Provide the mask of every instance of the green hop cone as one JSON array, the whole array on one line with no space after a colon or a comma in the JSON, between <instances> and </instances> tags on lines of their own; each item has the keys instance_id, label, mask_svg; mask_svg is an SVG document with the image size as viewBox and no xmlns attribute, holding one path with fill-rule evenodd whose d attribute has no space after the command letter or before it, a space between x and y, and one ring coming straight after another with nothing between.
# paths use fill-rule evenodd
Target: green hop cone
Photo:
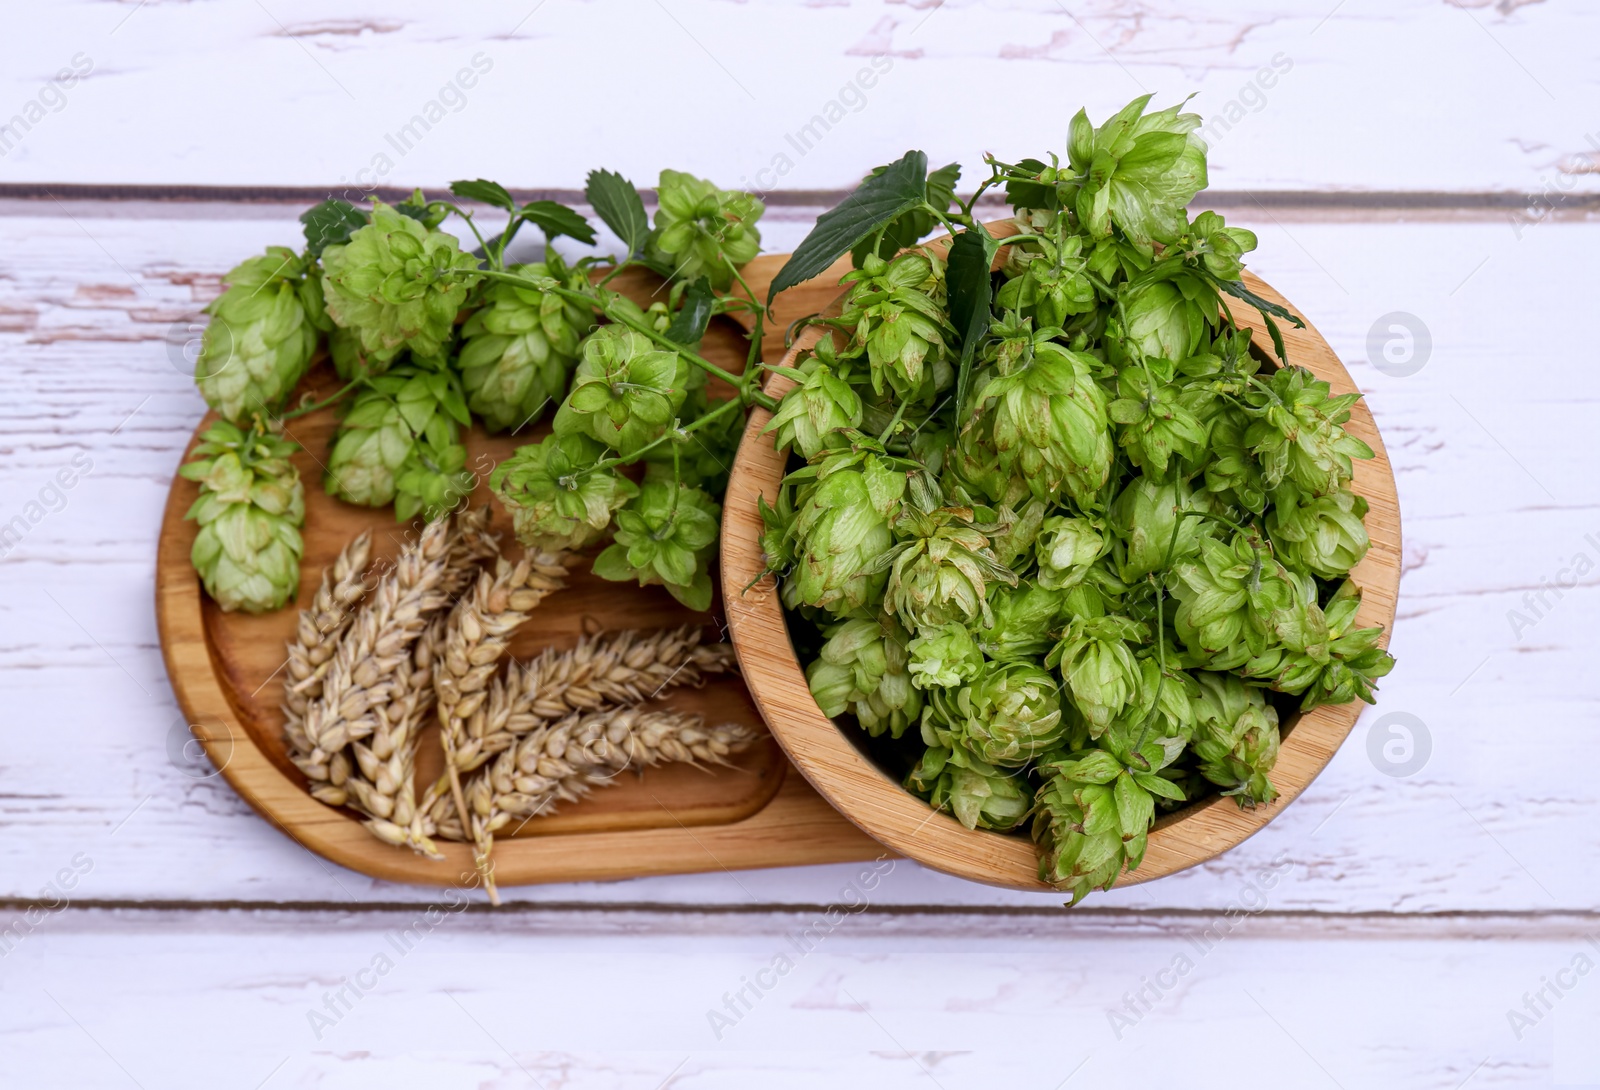
<instances>
[{"instance_id":1,"label":"green hop cone","mask_svg":"<svg viewBox=\"0 0 1600 1090\"><path fill-rule=\"evenodd\" d=\"M1245 677L1267 679L1274 690L1302 696L1302 711L1326 704L1340 704L1359 699L1372 704L1377 680L1391 672L1395 661L1378 645L1384 631L1380 627L1354 628L1362 593L1349 579L1342 583L1324 610L1317 609L1314 585L1306 575L1296 605L1280 613L1278 631L1283 643L1244 665Z\"/></svg>"},{"instance_id":2,"label":"green hop cone","mask_svg":"<svg viewBox=\"0 0 1600 1090\"><path fill-rule=\"evenodd\" d=\"M1148 738L1167 741L1181 749L1194 735L1198 725L1195 706L1199 694L1194 679L1186 672L1169 665L1165 673L1154 650L1147 650L1138 657L1139 678L1132 700L1102 736L1102 746L1118 753L1118 739Z\"/></svg>"},{"instance_id":3,"label":"green hop cone","mask_svg":"<svg viewBox=\"0 0 1600 1090\"><path fill-rule=\"evenodd\" d=\"M594 573L611 581L637 580L640 585L662 585L687 608L703 611L711 608L712 586L707 568L717 540L720 506L702 489L649 481L615 514L616 530L614 542L595 559Z\"/></svg>"},{"instance_id":4,"label":"green hop cone","mask_svg":"<svg viewBox=\"0 0 1600 1090\"><path fill-rule=\"evenodd\" d=\"M458 507L476 485L474 475L466 469L467 450L457 435L440 441L424 433L415 443L407 460L395 475L395 511L397 520L405 521L420 513L425 521L436 521Z\"/></svg>"},{"instance_id":5,"label":"green hop cone","mask_svg":"<svg viewBox=\"0 0 1600 1090\"><path fill-rule=\"evenodd\" d=\"M1111 505L1109 522L1117 537L1113 554L1117 561L1118 574L1124 582L1133 582L1151 573L1163 571L1194 553L1208 534L1207 519L1183 513L1205 509L1184 480L1161 482L1140 474L1128 484Z\"/></svg>"},{"instance_id":6,"label":"green hop cone","mask_svg":"<svg viewBox=\"0 0 1600 1090\"><path fill-rule=\"evenodd\" d=\"M609 527L614 513L638 493L638 488L614 467L590 470L607 453L601 444L583 435L551 436L537 443L523 445L493 470L489 483L511 515L516 539L525 547L555 551L583 549L601 538Z\"/></svg>"},{"instance_id":7,"label":"green hop cone","mask_svg":"<svg viewBox=\"0 0 1600 1090\"><path fill-rule=\"evenodd\" d=\"M190 559L208 593L225 612L240 610L256 614L278 609L292 600L299 586L299 562L303 551L304 493L300 478L288 456L299 447L275 435L244 431L223 420L207 429L193 453L193 459L179 469L183 478L200 483L199 496L185 516L196 521L199 527Z\"/></svg>"},{"instance_id":8,"label":"green hop cone","mask_svg":"<svg viewBox=\"0 0 1600 1090\"><path fill-rule=\"evenodd\" d=\"M1245 395L1254 419L1244 438L1261 465L1263 477L1270 488L1288 479L1312 497L1334 493L1353 476L1352 458L1373 458L1372 448L1344 430L1352 407L1362 396L1358 393L1331 396L1330 385L1301 368L1285 367L1271 374L1263 387L1254 387Z\"/></svg>"},{"instance_id":9,"label":"green hop cone","mask_svg":"<svg viewBox=\"0 0 1600 1090\"><path fill-rule=\"evenodd\" d=\"M1205 457L1208 429L1199 416L1200 403L1210 397L1204 389L1183 389L1171 382L1151 381L1151 376L1160 369L1160 360L1146 368L1126 367L1117 376L1118 397L1109 404L1108 415L1117 426L1117 441L1135 467L1155 479L1167 477L1169 463L1175 458L1181 463L1197 463Z\"/></svg>"},{"instance_id":10,"label":"green hop cone","mask_svg":"<svg viewBox=\"0 0 1600 1090\"><path fill-rule=\"evenodd\" d=\"M456 237L433 229L381 202L374 202L370 223L354 232L346 244L329 246L322 252L323 282L328 314L335 324L358 334L361 350L379 364L387 364L404 349L425 357L439 356L453 332L454 322L478 279L479 260L461 251Z\"/></svg>"},{"instance_id":11,"label":"green hop cone","mask_svg":"<svg viewBox=\"0 0 1600 1090\"><path fill-rule=\"evenodd\" d=\"M645 336L621 325L604 325L584 340L582 357L573 376L572 387L555 418L554 429L558 435L586 434L630 458L651 442L662 436L684 404L690 383L689 364L677 353L659 348Z\"/></svg>"},{"instance_id":12,"label":"green hop cone","mask_svg":"<svg viewBox=\"0 0 1600 1090\"><path fill-rule=\"evenodd\" d=\"M1216 315L1215 293L1210 288L1195 288L1189 279L1159 281L1128 291L1120 306L1127 320L1120 341L1113 335L1108 342L1114 347L1121 347L1147 359L1160 359L1172 362L1182 361L1207 342L1208 325Z\"/></svg>"},{"instance_id":13,"label":"green hop cone","mask_svg":"<svg viewBox=\"0 0 1600 1090\"><path fill-rule=\"evenodd\" d=\"M797 601L838 614L863 608L879 596L887 577L876 565L894 544L889 519L899 510L906 487L906 476L880 455L868 450L824 451L812 464L790 475L787 481L800 485L793 528L796 543L793 579Z\"/></svg>"},{"instance_id":14,"label":"green hop cone","mask_svg":"<svg viewBox=\"0 0 1600 1090\"><path fill-rule=\"evenodd\" d=\"M1074 617L1045 661L1049 667L1058 668L1074 705L1087 721L1092 734L1098 737L1122 711L1136 700L1142 681L1142 672L1132 644L1142 643L1150 637L1146 626L1120 615L1093 618Z\"/></svg>"},{"instance_id":15,"label":"green hop cone","mask_svg":"<svg viewBox=\"0 0 1600 1090\"><path fill-rule=\"evenodd\" d=\"M1109 544L1095 522L1081 517L1055 516L1043 521L1036 544L1036 552L1039 568L1037 579L1039 587L1058 590L1070 588L1082 582L1098 559L1108 550Z\"/></svg>"},{"instance_id":16,"label":"green hop cone","mask_svg":"<svg viewBox=\"0 0 1600 1090\"><path fill-rule=\"evenodd\" d=\"M1223 501L1259 515L1267 506L1268 496L1260 465L1245 438L1251 423L1250 417L1236 406L1224 405L1211 421L1209 430L1210 442L1209 458L1204 468L1205 488Z\"/></svg>"},{"instance_id":17,"label":"green hop cone","mask_svg":"<svg viewBox=\"0 0 1600 1090\"><path fill-rule=\"evenodd\" d=\"M962 688L952 700L941 701L954 734L963 746L987 763L1002 767L1019 768L1059 745L1071 722L1063 713L1060 682L1050 672L1031 662L989 663L970 684Z\"/></svg>"},{"instance_id":18,"label":"green hop cone","mask_svg":"<svg viewBox=\"0 0 1600 1090\"><path fill-rule=\"evenodd\" d=\"M274 414L305 374L317 344L318 330L327 324L320 293L306 277L307 261L285 247L269 247L264 254L245 260L223 278L228 288L205 309L211 317L204 333L195 367L195 383L208 404L227 420L242 424L254 413Z\"/></svg>"},{"instance_id":19,"label":"green hop cone","mask_svg":"<svg viewBox=\"0 0 1600 1090\"><path fill-rule=\"evenodd\" d=\"M949 347L956 339L946 317L944 267L939 259L917 251L908 251L888 261L869 253L861 268L845 276L841 282L851 286L836 324L853 332L847 352L852 356L865 352L873 391L881 393L887 388L906 400L925 400L951 384L954 374L949 357Z\"/></svg>"},{"instance_id":20,"label":"green hop cone","mask_svg":"<svg viewBox=\"0 0 1600 1090\"><path fill-rule=\"evenodd\" d=\"M913 685L921 689L957 687L973 680L983 668L984 657L970 630L963 624L947 624L911 640L909 647L909 669Z\"/></svg>"},{"instance_id":21,"label":"green hop cone","mask_svg":"<svg viewBox=\"0 0 1600 1090\"><path fill-rule=\"evenodd\" d=\"M992 624L975 632L976 643L988 659L1004 662L1042 658L1053 645L1051 632L1058 628L1064 610L1064 594L1024 579L1015 587L998 584L991 589L989 599Z\"/></svg>"},{"instance_id":22,"label":"green hop cone","mask_svg":"<svg viewBox=\"0 0 1600 1090\"><path fill-rule=\"evenodd\" d=\"M1319 497L1308 497L1291 483L1286 482L1273 492L1273 506L1266 519L1266 527L1277 554L1289 568L1327 579L1340 579L1359 563L1371 544L1363 520L1368 508L1367 500L1343 488Z\"/></svg>"},{"instance_id":23,"label":"green hop cone","mask_svg":"<svg viewBox=\"0 0 1600 1090\"><path fill-rule=\"evenodd\" d=\"M436 518L472 490L472 475L465 467L466 454L459 431L470 419L454 376L433 365L407 363L371 380L351 401L340 422L326 466L324 488L330 495L361 506L382 506L395 502L397 519L404 520L421 510Z\"/></svg>"},{"instance_id":24,"label":"green hop cone","mask_svg":"<svg viewBox=\"0 0 1600 1090\"><path fill-rule=\"evenodd\" d=\"M1029 339L1023 356L1006 370L997 366L975 384L976 421L970 413L965 428L988 423L988 444L996 454L995 468L1003 477L1018 481L1039 500L1055 502L1063 490L1082 507L1093 508L1110 474L1113 452L1105 394L1092 376L1096 360L1052 341L1053 329L1030 333L1020 329ZM1010 495L996 492L991 486L985 493L998 503L1010 503Z\"/></svg>"},{"instance_id":25,"label":"green hop cone","mask_svg":"<svg viewBox=\"0 0 1600 1090\"><path fill-rule=\"evenodd\" d=\"M1198 728L1192 743L1203 777L1225 789L1224 794L1234 796L1242 808L1271 802L1279 794L1267 778L1278 757L1280 738L1277 711L1266 701L1263 692L1230 674L1199 672L1195 676L1198 689L1195 703Z\"/></svg>"},{"instance_id":26,"label":"green hop cone","mask_svg":"<svg viewBox=\"0 0 1600 1090\"><path fill-rule=\"evenodd\" d=\"M949 810L966 828L1008 831L1025 821L1032 807L1028 788L1020 778L989 765L976 756L959 748L932 747L926 750L904 784L908 790L924 798L937 810Z\"/></svg>"},{"instance_id":27,"label":"green hop cone","mask_svg":"<svg viewBox=\"0 0 1600 1090\"><path fill-rule=\"evenodd\" d=\"M1273 559L1257 533L1235 533L1230 541L1202 540L1195 556L1174 563L1169 587L1179 604L1173 618L1175 632L1196 661L1215 670L1233 670L1265 652L1278 640L1277 625L1279 618L1293 615L1298 607L1297 587L1284 567Z\"/></svg>"},{"instance_id":28,"label":"green hop cone","mask_svg":"<svg viewBox=\"0 0 1600 1090\"><path fill-rule=\"evenodd\" d=\"M807 459L815 457L822 449L847 445L849 440L840 432L860 427L863 417L861 397L825 362L814 356L804 361L799 368L777 368L773 369L800 384L786 394L763 434L776 433L775 443L779 450L791 448Z\"/></svg>"},{"instance_id":29,"label":"green hop cone","mask_svg":"<svg viewBox=\"0 0 1600 1090\"><path fill-rule=\"evenodd\" d=\"M1114 225L1132 242L1143 244L1176 241L1187 228L1186 206L1207 183L1205 142L1195 133L1202 123L1198 114L1180 113L1177 106L1149 114L1143 112L1152 95L1143 95L1096 129L1082 110L1073 118L1069 132L1069 163L1081 180L1070 195L1081 225L1091 237L1109 236Z\"/></svg>"},{"instance_id":30,"label":"green hop cone","mask_svg":"<svg viewBox=\"0 0 1600 1090\"><path fill-rule=\"evenodd\" d=\"M1035 797L1033 837L1040 846L1040 878L1073 895L1071 904L1078 904L1091 890L1108 890L1125 868L1133 871L1143 859L1157 798L1183 799L1182 790L1158 773L1164 762L1145 759L1132 768L1105 750L1078 751L1067 759L1044 762L1038 769L1046 776Z\"/></svg>"},{"instance_id":31,"label":"green hop cone","mask_svg":"<svg viewBox=\"0 0 1600 1090\"><path fill-rule=\"evenodd\" d=\"M480 288L479 307L462 328L463 339L458 362L470 409L480 417L490 432L514 431L537 419L547 404L557 402L565 393L568 373L576 365L582 340L594 327L593 312L587 307L538 288L496 280ZM570 270L552 250L543 263L512 267L508 272L555 279L569 288L587 285L582 270Z\"/></svg>"},{"instance_id":32,"label":"green hop cone","mask_svg":"<svg viewBox=\"0 0 1600 1090\"><path fill-rule=\"evenodd\" d=\"M658 188L659 205L647 247L648 256L684 282L705 276L714 290L725 291L733 282L733 270L746 264L760 252L760 235L756 225L765 210L762 201L747 193L718 189L714 184L679 171L662 170Z\"/></svg>"},{"instance_id":33,"label":"green hop cone","mask_svg":"<svg viewBox=\"0 0 1600 1090\"><path fill-rule=\"evenodd\" d=\"M852 619L824 629L828 638L817 659L807 670L808 684L823 713L833 718L851 711L868 735L899 738L922 711L923 702L909 671L908 634L892 617L882 616L876 619Z\"/></svg>"},{"instance_id":34,"label":"green hop cone","mask_svg":"<svg viewBox=\"0 0 1600 1090\"><path fill-rule=\"evenodd\" d=\"M1206 270L1222 280L1238 280L1243 270L1243 255L1254 250L1258 241L1256 235L1247 229L1227 227L1223 216L1208 210L1200 213L1190 224L1188 254L1199 259Z\"/></svg>"},{"instance_id":35,"label":"green hop cone","mask_svg":"<svg viewBox=\"0 0 1600 1090\"><path fill-rule=\"evenodd\" d=\"M950 624L992 620L986 599L990 584L1017 585L1017 574L998 562L989 546L988 528L971 521L972 511L964 508L938 508L928 512L906 504L894 526L900 542L879 557L869 571L888 571L884 600L885 608L909 627L922 631Z\"/></svg>"},{"instance_id":36,"label":"green hop cone","mask_svg":"<svg viewBox=\"0 0 1600 1090\"><path fill-rule=\"evenodd\" d=\"M1031 497L1014 506L1002 505L997 512L997 529L991 536L991 547L999 563L1018 570L1025 568L1027 561L1034 554L1041 530L1050 509L1045 503ZM962 495L960 502L967 503L969 498Z\"/></svg>"},{"instance_id":37,"label":"green hop cone","mask_svg":"<svg viewBox=\"0 0 1600 1090\"><path fill-rule=\"evenodd\" d=\"M1059 328L1067 326L1074 317L1095 312L1097 298L1092 278L1088 275L1086 258L1082 254L1082 236L1068 235L1059 247L1049 238L1040 236L1033 247L1011 247L1005 270L1009 278L996 293L995 306L1002 311L1015 311L1041 328Z\"/></svg>"}]
</instances>

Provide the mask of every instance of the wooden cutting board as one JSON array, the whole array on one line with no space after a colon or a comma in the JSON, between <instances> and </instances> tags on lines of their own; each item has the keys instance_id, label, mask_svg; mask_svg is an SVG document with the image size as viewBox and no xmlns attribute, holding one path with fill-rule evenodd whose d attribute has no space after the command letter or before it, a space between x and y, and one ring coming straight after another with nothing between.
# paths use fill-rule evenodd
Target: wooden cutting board
<instances>
[{"instance_id":1,"label":"wooden cutting board","mask_svg":"<svg viewBox=\"0 0 1600 1090\"><path fill-rule=\"evenodd\" d=\"M323 465L335 427L337 412L331 408L292 421L291 436L303 449L294 456L307 492L300 591L293 605L263 617L223 613L204 593L188 558L197 528L184 518L199 486L175 475L165 511L158 552L156 607L163 654L177 698L211 763L196 774L221 774L259 813L306 848L338 864L381 879L433 885L471 884L474 865L468 845L439 843L446 858L436 862L375 840L351 812L315 801L285 752L281 711L286 644L324 569L357 532L372 530L374 559L393 558L407 530L388 509L363 509L332 498L322 489ZM775 741L766 737L725 769L669 765L623 776L584 800L528 823L495 847L496 877L500 886L863 860L891 854L831 808L790 765ZM569 648L585 633L705 622L709 638L726 638L719 592L712 616L687 611L661 589L606 582L588 572L594 550L574 564L568 587L542 605L513 641L511 654L522 660L550 647ZM662 706L703 713L709 720L761 725L760 715L740 678L729 677L666 695ZM472 502L494 504L494 527L509 534L509 518L486 488L489 470L517 446L548 433L548 420L515 438L489 436L475 425L466 438L468 465L480 478ZM764 338L763 359L780 359L787 324L828 304L848 259L812 282L786 292ZM747 345L732 318L718 318L701 347L705 357L732 372L743 370ZM753 290L762 296L788 255L759 256L743 271ZM661 283L631 272L611 283L646 306ZM418 783L427 784L442 766L432 731L419 745ZM314 367L297 393L330 394L339 383L326 363ZM197 426L196 437L215 420L210 413Z\"/></svg>"}]
</instances>

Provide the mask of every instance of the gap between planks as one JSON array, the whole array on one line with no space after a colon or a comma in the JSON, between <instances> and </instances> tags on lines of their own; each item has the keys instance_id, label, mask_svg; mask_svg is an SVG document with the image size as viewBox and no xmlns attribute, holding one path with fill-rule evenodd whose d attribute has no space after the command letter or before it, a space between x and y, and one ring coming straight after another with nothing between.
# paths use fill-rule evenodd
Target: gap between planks
<instances>
[{"instance_id":1,"label":"gap between planks","mask_svg":"<svg viewBox=\"0 0 1600 1090\"><path fill-rule=\"evenodd\" d=\"M1581 222L1600 216L1600 192L1539 194L1510 191L1326 191L1306 190L1256 191L1206 190L1192 205L1241 214L1283 215L1297 222L1332 221L1397 222L1435 221L1482 222L1503 220L1521 211L1538 221ZM320 187L0 183L0 216L71 216L68 201L92 215L94 205L116 205L115 217L123 219L279 218L285 209L306 207L339 192ZM849 194L847 190L780 190L761 194L768 207L806 212L835 205ZM585 206L584 193L569 189L512 189L518 202L547 199ZM373 195L391 203L411 196L411 189L383 187L337 194L356 202ZM980 201L980 207L1004 208L1004 200L997 194ZM449 199L448 190L424 188L427 197ZM654 190L642 190L648 202L654 203Z\"/></svg>"},{"instance_id":2,"label":"gap between planks","mask_svg":"<svg viewBox=\"0 0 1600 1090\"><path fill-rule=\"evenodd\" d=\"M1234 920L1233 932L1259 939L1279 939L1573 941L1600 936L1600 911L1517 911L1465 910L1424 912L1283 910L1249 911L1236 904L1223 909L1064 908L1053 901L1036 906L870 905L853 909L844 904L780 903L720 905L660 902L509 902L497 908L476 901L460 909L440 893L427 901L299 902L136 900L82 900L48 913L40 928L160 930L179 920L187 932L213 921L236 931L241 920L262 930L303 929L310 920L345 929L352 920L389 921L418 916L437 906L492 922L489 931L581 936L636 934L750 936L839 912L844 920L868 920L872 937L982 936L985 940L1045 936L1073 938L1194 933ZM39 902L0 900L0 921L24 911ZM963 925L981 920L981 931Z\"/></svg>"}]
</instances>

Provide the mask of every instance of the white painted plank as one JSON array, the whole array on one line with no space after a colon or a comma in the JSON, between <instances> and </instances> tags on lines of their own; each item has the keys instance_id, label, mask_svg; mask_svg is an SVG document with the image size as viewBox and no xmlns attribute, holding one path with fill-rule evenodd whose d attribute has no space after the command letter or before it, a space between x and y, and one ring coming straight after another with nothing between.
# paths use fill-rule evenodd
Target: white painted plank
<instances>
[{"instance_id":1,"label":"white painted plank","mask_svg":"<svg viewBox=\"0 0 1600 1090\"><path fill-rule=\"evenodd\" d=\"M7 956L0 1005L0 1070L8 1085L155 1086L538 1087L938 1086L944 1090L1008 1086L1147 1085L1181 1070L1184 1085L1214 1089L1263 1080L1294 1087L1398 1086L1445 1089L1600 1083L1590 1028L1600 1008L1600 982L1571 968L1578 959L1600 957L1589 940L1594 920L1481 937L1341 936L1312 923L1241 916L1225 937L1219 920L1084 926L1070 920L997 925L991 920L890 922L846 916L833 924L809 914L735 917L462 916L442 910L434 927L405 917L352 919L311 914L69 913L51 918ZM1512 1029L1526 994L1540 1018Z\"/></svg>"},{"instance_id":2,"label":"white painted plank","mask_svg":"<svg viewBox=\"0 0 1600 1090\"><path fill-rule=\"evenodd\" d=\"M1263 237L1255 266L1324 330L1368 393L1398 471L1408 558L1394 647L1401 664L1350 742L1307 796L1259 836L1206 868L1098 899L1107 906L1214 908L1227 904L1247 876L1280 855L1298 864L1274 906L1319 911L1542 910L1593 906L1600 846L1582 834L1598 817L1588 771L1598 750L1591 724L1600 684L1591 668L1593 571L1523 626L1511 614L1581 554L1600 560L1599 453L1589 439L1600 374L1579 321L1589 307L1597 224L1557 221L1516 232L1508 222L1367 224L1278 215L1244 217ZM27 898L74 853L87 850L97 864L81 895L94 900L393 901L426 898L424 891L373 883L315 860L255 816L218 780L193 780L168 761L168 734L181 722L162 673L150 601L155 538L168 481L202 407L186 376L172 366L162 337L215 289L217 276L242 254L295 236L287 211L191 219L118 218L122 210L79 204L0 219L0 349L7 393L0 407L0 512L9 519L77 452L95 467L0 565L0 683L6 710L0 754L0 896ZM539 901L825 903L847 882L851 868L822 868L541 888L514 895ZM1382 775L1366 752L1367 729L1394 710L1418 715L1431 730L1432 759L1406 780ZM1393 310L1418 315L1431 331L1432 356L1416 375L1393 378L1364 361L1374 320ZM883 903L1050 904L903 867L883 889ZM768 233L775 249L794 245L806 226L805 210L785 210Z\"/></svg>"},{"instance_id":3,"label":"white painted plank","mask_svg":"<svg viewBox=\"0 0 1600 1090\"><path fill-rule=\"evenodd\" d=\"M1146 91L1169 103L1197 91L1196 108L1215 118L1212 184L1229 189L1595 191L1600 121L1594 114L1600 15L1591 5L1429 0L1264 0L1204 8L1176 0L1131 5L1103 0L1066 7L1051 0L733 4L691 0L655 4L546 2L464 5L351 0L208 4L92 0L72 6L24 5L0 50L0 119L20 115L29 125L0 157L0 181L334 185L380 176L390 184L436 184L480 174L527 186L578 187L586 170L605 164L647 179L665 165L763 189L843 187L912 144L978 171L983 151L1014 157L1063 149L1068 117L1082 105L1099 118ZM90 74L64 90L49 82L75 61Z\"/></svg>"}]
</instances>

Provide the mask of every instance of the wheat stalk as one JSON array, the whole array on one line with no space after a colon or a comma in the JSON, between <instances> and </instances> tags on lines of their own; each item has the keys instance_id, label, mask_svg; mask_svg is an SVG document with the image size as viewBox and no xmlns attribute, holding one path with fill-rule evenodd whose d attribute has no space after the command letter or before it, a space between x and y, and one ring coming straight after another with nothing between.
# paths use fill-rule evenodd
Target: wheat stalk
<instances>
[{"instance_id":1,"label":"wheat stalk","mask_svg":"<svg viewBox=\"0 0 1600 1090\"><path fill-rule=\"evenodd\" d=\"M324 677L338 644L353 620L355 607L366 593L365 574L371 543L370 533L364 531L347 544L331 567L323 571L319 587L310 604L300 612L295 638L286 645L285 682L282 709L285 721L285 735L292 753L300 757L308 756L313 748L305 734L303 724L306 709L321 694Z\"/></svg>"},{"instance_id":2,"label":"wheat stalk","mask_svg":"<svg viewBox=\"0 0 1600 1090\"><path fill-rule=\"evenodd\" d=\"M545 597L564 585L566 570L562 562L564 554L530 550L516 565L501 558L493 575L486 571L480 573L475 587L456 604L449 618L442 654L433 674L441 736L452 793L464 821L466 810L455 757L457 746L467 738L467 721L487 700L491 680L513 634Z\"/></svg>"},{"instance_id":3,"label":"wheat stalk","mask_svg":"<svg viewBox=\"0 0 1600 1090\"><path fill-rule=\"evenodd\" d=\"M469 820L461 824L442 798L434 806L434 820L440 836L473 840L476 863L493 901L499 903L493 880L492 853L494 835L519 817L525 821L549 812L558 801L578 801L595 787L604 785L628 768L641 769L672 761L703 765L727 765L727 757L748 747L760 735L750 727L732 723L709 727L699 715L670 711L647 711L633 706L573 715L528 734L496 758L483 773L471 781L468 792Z\"/></svg>"}]
</instances>

